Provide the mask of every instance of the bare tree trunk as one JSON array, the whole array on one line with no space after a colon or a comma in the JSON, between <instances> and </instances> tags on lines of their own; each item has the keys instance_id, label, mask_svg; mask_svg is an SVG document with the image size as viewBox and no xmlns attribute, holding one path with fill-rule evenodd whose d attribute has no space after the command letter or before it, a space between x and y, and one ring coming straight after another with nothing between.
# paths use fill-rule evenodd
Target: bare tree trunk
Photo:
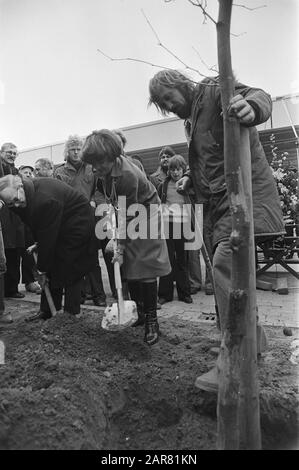
<instances>
[{"instance_id":1,"label":"bare tree trunk","mask_svg":"<svg viewBox=\"0 0 299 470\"><path fill-rule=\"evenodd\" d=\"M232 274L229 307L226 315L220 355L220 377L217 412L218 416L218 449L257 449L261 448L259 405L257 373L256 330L255 263L252 206L251 181L251 164L248 131L245 127L240 132L240 124L236 118L228 116L228 104L234 93L234 79L232 71L230 45L230 26L232 6L232 0L219 0L219 13L217 25L218 57L224 125L224 151L225 175L232 218L232 231L230 240L232 249Z\"/></svg>"}]
</instances>

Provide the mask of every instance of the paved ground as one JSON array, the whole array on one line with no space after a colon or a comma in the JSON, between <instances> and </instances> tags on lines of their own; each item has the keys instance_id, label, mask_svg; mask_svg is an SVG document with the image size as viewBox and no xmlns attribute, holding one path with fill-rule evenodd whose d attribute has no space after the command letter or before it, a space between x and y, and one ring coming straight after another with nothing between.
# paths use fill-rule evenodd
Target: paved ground
<instances>
[{"instance_id":1,"label":"paved ground","mask_svg":"<svg viewBox=\"0 0 299 470\"><path fill-rule=\"evenodd\" d=\"M271 282L274 290L276 287L277 278L286 277L287 281L289 293L286 295L281 295L275 291L269 291L257 290L257 300L259 308L259 315L261 323L267 325L278 326L299 327L299 281L293 276L279 266L274 266L268 272L261 275L259 279ZM183 319L210 323L214 322L213 314L215 313L214 302L214 296L207 296L204 292L200 291L193 298L194 304L186 304L177 300L166 304L162 308L159 312L159 315L165 317L178 316ZM102 269L102 275L108 302L112 302L105 265L101 257L100 262ZM24 302L30 302L39 303L39 295L27 293ZM85 305L86 308L95 310L99 308L94 306L89 301L90 306ZM23 302L19 304L22 310L27 310ZM9 310L10 300L6 299L7 310ZM20 291L24 292L24 286L20 286ZM299 266L295 265L299 272ZM14 306L16 301L14 300Z\"/></svg>"}]
</instances>

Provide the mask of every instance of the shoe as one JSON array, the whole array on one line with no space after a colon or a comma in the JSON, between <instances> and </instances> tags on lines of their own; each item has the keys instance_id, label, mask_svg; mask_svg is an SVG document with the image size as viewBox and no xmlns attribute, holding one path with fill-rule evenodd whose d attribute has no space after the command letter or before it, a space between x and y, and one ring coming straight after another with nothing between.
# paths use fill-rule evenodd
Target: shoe
<instances>
[{"instance_id":1,"label":"shoe","mask_svg":"<svg viewBox=\"0 0 299 470\"><path fill-rule=\"evenodd\" d=\"M13 323L12 315L9 313L5 314L1 314L0 317L0 325L10 324Z\"/></svg>"},{"instance_id":2,"label":"shoe","mask_svg":"<svg viewBox=\"0 0 299 470\"><path fill-rule=\"evenodd\" d=\"M81 312L80 312L76 314L75 314L71 312L69 312L65 310L64 313L69 314L69 315L78 319L82 318L83 317L83 313Z\"/></svg>"},{"instance_id":3,"label":"shoe","mask_svg":"<svg viewBox=\"0 0 299 470\"><path fill-rule=\"evenodd\" d=\"M173 300L171 299L160 298L159 297L158 302L161 306L164 304L168 302L170 302Z\"/></svg>"},{"instance_id":4,"label":"shoe","mask_svg":"<svg viewBox=\"0 0 299 470\"><path fill-rule=\"evenodd\" d=\"M207 283L205 286L205 294L208 295L212 295L214 294L214 290L212 285L211 283Z\"/></svg>"},{"instance_id":5,"label":"shoe","mask_svg":"<svg viewBox=\"0 0 299 470\"><path fill-rule=\"evenodd\" d=\"M198 292L201 291L201 286L197 288L191 288L190 294L193 295L194 295Z\"/></svg>"},{"instance_id":6,"label":"shoe","mask_svg":"<svg viewBox=\"0 0 299 470\"><path fill-rule=\"evenodd\" d=\"M195 382L195 387L199 388L198 389L214 393L218 393L218 371L216 366L206 373L198 377L197 378Z\"/></svg>"},{"instance_id":7,"label":"shoe","mask_svg":"<svg viewBox=\"0 0 299 470\"><path fill-rule=\"evenodd\" d=\"M14 293L13 293L9 295L5 295L5 297L12 298L24 298L25 296L26 295L20 292L16 292Z\"/></svg>"},{"instance_id":8,"label":"shoe","mask_svg":"<svg viewBox=\"0 0 299 470\"><path fill-rule=\"evenodd\" d=\"M182 301L189 304L193 303L193 300L191 296L189 295L190 296L180 297L179 296L178 300Z\"/></svg>"},{"instance_id":9,"label":"shoe","mask_svg":"<svg viewBox=\"0 0 299 470\"><path fill-rule=\"evenodd\" d=\"M95 306L104 307L106 307L106 301L104 299L96 298L92 300L94 301L93 302Z\"/></svg>"},{"instance_id":10,"label":"shoe","mask_svg":"<svg viewBox=\"0 0 299 470\"><path fill-rule=\"evenodd\" d=\"M150 346L158 342L159 338L159 325L157 319L151 320L146 319L145 328L145 332L144 341Z\"/></svg>"},{"instance_id":11,"label":"shoe","mask_svg":"<svg viewBox=\"0 0 299 470\"><path fill-rule=\"evenodd\" d=\"M39 285L35 282L32 282L28 284L25 284L25 290L32 293L41 294L42 290Z\"/></svg>"},{"instance_id":12,"label":"shoe","mask_svg":"<svg viewBox=\"0 0 299 470\"><path fill-rule=\"evenodd\" d=\"M35 313L26 318L25 319L26 322L32 322L40 320L47 320L51 318L52 316L50 312L45 312L39 311Z\"/></svg>"}]
</instances>

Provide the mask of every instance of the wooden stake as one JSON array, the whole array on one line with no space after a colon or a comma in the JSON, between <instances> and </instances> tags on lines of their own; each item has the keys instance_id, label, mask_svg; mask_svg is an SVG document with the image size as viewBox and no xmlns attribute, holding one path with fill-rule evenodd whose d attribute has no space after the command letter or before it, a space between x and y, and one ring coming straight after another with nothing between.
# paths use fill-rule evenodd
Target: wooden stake
<instances>
[{"instance_id":1,"label":"wooden stake","mask_svg":"<svg viewBox=\"0 0 299 470\"><path fill-rule=\"evenodd\" d=\"M230 239L232 250L232 274L229 306L224 323L224 329L219 361L220 377L217 411L218 419L218 449L261 449L260 429L259 402L257 380L255 276L255 260L253 226L251 184L251 162L248 131L245 127L240 132L240 124L236 118L228 116L228 109L229 103L234 94L234 80L231 62L230 39L230 26L232 6L232 0L219 0L219 13L217 25L218 57L219 73L224 124L224 151L225 175L232 218L232 231Z\"/></svg>"}]
</instances>

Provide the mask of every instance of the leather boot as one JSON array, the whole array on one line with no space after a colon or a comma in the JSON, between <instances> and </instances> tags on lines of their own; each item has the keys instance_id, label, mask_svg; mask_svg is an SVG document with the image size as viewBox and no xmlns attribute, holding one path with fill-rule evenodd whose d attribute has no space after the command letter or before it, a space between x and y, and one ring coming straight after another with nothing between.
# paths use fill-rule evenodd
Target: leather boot
<instances>
[{"instance_id":1,"label":"leather boot","mask_svg":"<svg viewBox=\"0 0 299 470\"><path fill-rule=\"evenodd\" d=\"M145 322L145 332L144 341L149 345L153 345L158 341L159 337L159 327L157 319L157 281L147 282L142 282L142 289L144 306Z\"/></svg>"},{"instance_id":2,"label":"leather boot","mask_svg":"<svg viewBox=\"0 0 299 470\"><path fill-rule=\"evenodd\" d=\"M145 317L143 309L142 294L142 286L140 282L138 281L129 281L128 284L128 288L130 295L131 300L135 301L137 308L138 318L134 324L131 326L134 327L140 326L145 324Z\"/></svg>"}]
</instances>

